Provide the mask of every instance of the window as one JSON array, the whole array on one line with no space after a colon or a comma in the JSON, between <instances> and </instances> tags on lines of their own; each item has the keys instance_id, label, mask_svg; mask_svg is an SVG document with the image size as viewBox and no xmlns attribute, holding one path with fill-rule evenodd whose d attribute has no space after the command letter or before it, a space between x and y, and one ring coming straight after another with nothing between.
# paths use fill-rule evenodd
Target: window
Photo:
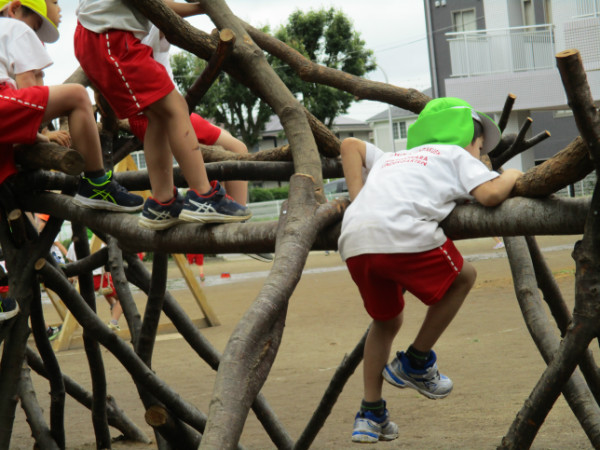
<instances>
[{"instance_id":1,"label":"window","mask_svg":"<svg viewBox=\"0 0 600 450\"><path fill-rule=\"evenodd\" d=\"M522 0L522 7L523 21L524 25L528 26L529 25L535 25L535 15L532 0Z\"/></svg>"},{"instance_id":2,"label":"window","mask_svg":"<svg viewBox=\"0 0 600 450\"><path fill-rule=\"evenodd\" d=\"M477 29L475 9L464 10L456 11L452 12L452 21L455 33L456 32L473 31Z\"/></svg>"},{"instance_id":3,"label":"window","mask_svg":"<svg viewBox=\"0 0 600 450\"><path fill-rule=\"evenodd\" d=\"M406 122L399 122L398 125L399 125L400 137L402 139L406 139L407 137L407 131Z\"/></svg>"},{"instance_id":4,"label":"window","mask_svg":"<svg viewBox=\"0 0 600 450\"><path fill-rule=\"evenodd\" d=\"M399 138L399 134L398 123L393 123L393 139L396 140Z\"/></svg>"}]
</instances>

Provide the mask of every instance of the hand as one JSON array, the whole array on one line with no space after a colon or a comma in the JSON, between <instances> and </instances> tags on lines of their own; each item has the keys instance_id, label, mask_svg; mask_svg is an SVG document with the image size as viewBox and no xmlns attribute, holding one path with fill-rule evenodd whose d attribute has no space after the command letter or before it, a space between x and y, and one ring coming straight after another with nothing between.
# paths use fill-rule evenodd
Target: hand
<instances>
[{"instance_id":1,"label":"hand","mask_svg":"<svg viewBox=\"0 0 600 450\"><path fill-rule=\"evenodd\" d=\"M51 141L56 143L64 147L71 148L71 138L69 132L62 130L56 131L48 131L44 133L47 138Z\"/></svg>"},{"instance_id":2,"label":"hand","mask_svg":"<svg viewBox=\"0 0 600 450\"><path fill-rule=\"evenodd\" d=\"M36 138L36 142L43 143L49 142L49 140L46 136L41 133L38 132Z\"/></svg>"}]
</instances>

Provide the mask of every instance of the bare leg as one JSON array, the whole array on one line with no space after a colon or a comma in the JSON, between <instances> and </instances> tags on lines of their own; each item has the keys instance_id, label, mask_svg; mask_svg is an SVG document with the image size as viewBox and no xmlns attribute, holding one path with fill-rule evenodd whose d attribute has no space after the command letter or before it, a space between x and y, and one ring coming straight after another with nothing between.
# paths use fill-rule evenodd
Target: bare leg
<instances>
[{"instance_id":1,"label":"bare leg","mask_svg":"<svg viewBox=\"0 0 600 450\"><path fill-rule=\"evenodd\" d=\"M247 181L237 180L233 180L231 181L227 181L223 183L228 194L238 203L243 206L246 206L247 202L248 185ZM220 145L227 150L240 154L244 154L248 153L246 145L241 141L234 137L228 132L226 130L222 130L221 134L215 143L216 145Z\"/></svg>"},{"instance_id":2,"label":"bare leg","mask_svg":"<svg viewBox=\"0 0 600 450\"><path fill-rule=\"evenodd\" d=\"M461 272L444 296L438 303L429 307L425 318L418 334L413 343L414 348L420 351L425 352L429 351L434 345L453 319L460 308L473 285L476 278L476 270L471 264L465 261Z\"/></svg>"},{"instance_id":3,"label":"bare leg","mask_svg":"<svg viewBox=\"0 0 600 450\"><path fill-rule=\"evenodd\" d=\"M121 316L123 312L122 307L119 300L117 299L116 298L115 302L112 307L111 320L118 322L118 321Z\"/></svg>"},{"instance_id":4,"label":"bare leg","mask_svg":"<svg viewBox=\"0 0 600 450\"><path fill-rule=\"evenodd\" d=\"M207 192L211 189L204 165L202 154L199 150L199 145L191 123L185 99L174 89L169 94L153 104L144 111L149 120L145 138L145 154L154 197L160 201L167 201L172 198L173 190L172 168L171 161L165 166L167 158L165 150L165 138L160 138L160 134L166 134L166 141L170 145L172 153L178 162L189 187L202 194ZM164 178L168 170L172 173L169 178Z\"/></svg>"},{"instance_id":5,"label":"bare leg","mask_svg":"<svg viewBox=\"0 0 600 450\"><path fill-rule=\"evenodd\" d=\"M65 85L50 86L48 103L43 120L50 120L60 116L68 116L69 128L72 140L73 146L85 159L84 171L95 171L103 168L102 153L98 131L91 104L88 94L84 87L78 84L63 84Z\"/></svg>"},{"instance_id":6,"label":"bare leg","mask_svg":"<svg viewBox=\"0 0 600 450\"><path fill-rule=\"evenodd\" d=\"M403 313L388 321L373 321L369 330L365 344L363 366L364 390L364 400L368 402L376 402L382 398L382 385L383 383L382 372L389 359L390 354L393 341L399 330L402 324L403 318Z\"/></svg>"}]
</instances>

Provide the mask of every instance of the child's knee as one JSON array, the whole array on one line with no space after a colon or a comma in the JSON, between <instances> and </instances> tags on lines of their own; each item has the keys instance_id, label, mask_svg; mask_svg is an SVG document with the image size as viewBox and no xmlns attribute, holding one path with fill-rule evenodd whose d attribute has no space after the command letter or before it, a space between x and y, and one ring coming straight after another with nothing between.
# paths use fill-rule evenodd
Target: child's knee
<instances>
[{"instance_id":1,"label":"child's knee","mask_svg":"<svg viewBox=\"0 0 600 450\"><path fill-rule=\"evenodd\" d=\"M466 261L465 261L462 269L459 276L458 280L466 285L470 289L474 284L476 280L477 276L477 272L474 266Z\"/></svg>"}]
</instances>

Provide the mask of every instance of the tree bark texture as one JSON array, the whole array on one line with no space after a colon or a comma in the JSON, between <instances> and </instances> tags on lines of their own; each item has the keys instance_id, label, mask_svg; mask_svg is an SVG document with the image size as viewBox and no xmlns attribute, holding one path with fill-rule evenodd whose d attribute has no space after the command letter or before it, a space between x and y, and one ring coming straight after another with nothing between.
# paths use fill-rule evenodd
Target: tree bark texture
<instances>
[{"instance_id":1,"label":"tree bark texture","mask_svg":"<svg viewBox=\"0 0 600 450\"><path fill-rule=\"evenodd\" d=\"M274 264L265 284L252 305L237 325L225 349L217 375L213 397L209 410L209 419L200 448L213 448L217 449L234 448L239 439L250 406L263 385L271 367L279 346L289 299L299 279L307 257L318 230L330 223L319 221L318 205L312 194L313 179L305 175L294 175L290 182L290 194L288 206L282 213L279 226ZM235 399L226 394L234 390L238 393Z\"/></svg>"},{"instance_id":2,"label":"tree bark texture","mask_svg":"<svg viewBox=\"0 0 600 450\"><path fill-rule=\"evenodd\" d=\"M45 421L42 410L37 401L37 399L30 375L30 369L27 367L23 367L19 383L18 392L22 407L25 413L27 421L30 425L31 430L37 447L44 450L58 450L64 447L64 442L62 447L56 443Z\"/></svg>"},{"instance_id":3,"label":"tree bark texture","mask_svg":"<svg viewBox=\"0 0 600 450\"><path fill-rule=\"evenodd\" d=\"M559 348L560 342L544 310L537 286L534 267L528 251L527 244L524 237L506 237L505 241L515 287L515 292L527 327L539 351L547 364L551 362ZM580 372L576 371L561 389L564 396L590 440L596 447L600 446L600 409L597 404Z\"/></svg>"},{"instance_id":4,"label":"tree bark texture","mask_svg":"<svg viewBox=\"0 0 600 450\"><path fill-rule=\"evenodd\" d=\"M107 402L107 415L109 425L119 430L127 440L149 444L150 440L137 425L128 418L125 414L118 406L114 398L109 395L106 400ZM92 394L84 389L77 383L65 374L62 375L66 392L75 400L87 408L91 410L92 406ZM26 356L28 365L38 374L43 377L49 379L49 376L40 357L29 347L27 347Z\"/></svg>"}]
</instances>

